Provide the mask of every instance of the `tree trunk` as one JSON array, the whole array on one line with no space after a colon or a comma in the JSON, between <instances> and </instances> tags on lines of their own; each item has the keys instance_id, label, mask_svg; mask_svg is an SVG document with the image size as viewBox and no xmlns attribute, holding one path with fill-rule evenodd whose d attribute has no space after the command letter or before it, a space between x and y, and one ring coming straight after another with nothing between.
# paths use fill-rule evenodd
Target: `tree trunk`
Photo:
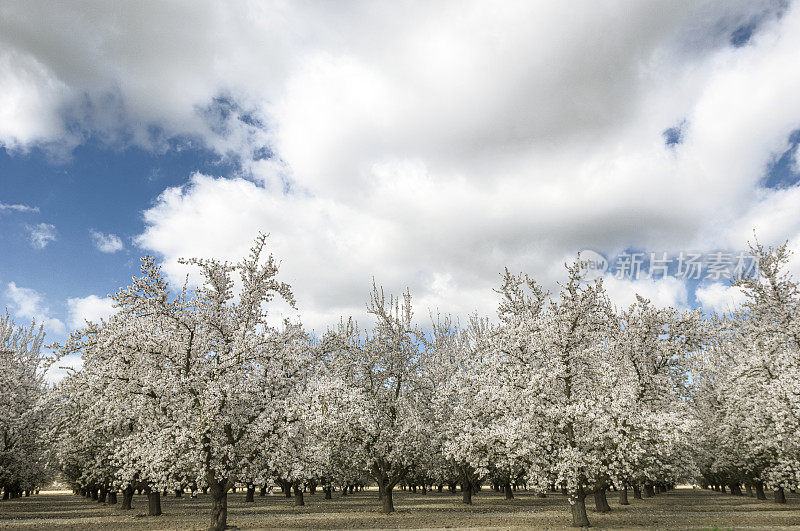
<instances>
[{"instance_id":1,"label":"tree trunk","mask_svg":"<svg viewBox=\"0 0 800 531\"><path fill-rule=\"evenodd\" d=\"M752 488L750 483L746 483L745 486L746 495L749 497L753 497L754 496Z\"/></svg>"},{"instance_id":2,"label":"tree trunk","mask_svg":"<svg viewBox=\"0 0 800 531\"><path fill-rule=\"evenodd\" d=\"M113 490L108 493L108 504L113 505L117 503L117 494L116 490Z\"/></svg>"},{"instance_id":3,"label":"tree trunk","mask_svg":"<svg viewBox=\"0 0 800 531\"><path fill-rule=\"evenodd\" d=\"M648 497L652 497L655 495L653 487L651 484L645 484L644 487L644 496L650 498Z\"/></svg>"},{"instance_id":4,"label":"tree trunk","mask_svg":"<svg viewBox=\"0 0 800 531\"><path fill-rule=\"evenodd\" d=\"M179 488L180 489L175 489L174 496L176 498L181 498L183 493L183 489Z\"/></svg>"},{"instance_id":5,"label":"tree trunk","mask_svg":"<svg viewBox=\"0 0 800 531\"><path fill-rule=\"evenodd\" d=\"M514 498L510 483L505 483L503 487L503 488L505 492L505 499L509 500Z\"/></svg>"},{"instance_id":6,"label":"tree trunk","mask_svg":"<svg viewBox=\"0 0 800 531\"><path fill-rule=\"evenodd\" d=\"M98 502L101 503L106 503L107 495L108 491L104 488L100 490L100 493L98 497ZM29 495L29 491L26 491L26 495Z\"/></svg>"},{"instance_id":7,"label":"tree trunk","mask_svg":"<svg viewBox=\"0 0 800 531\"><path fill-rule=\"evenodd\" d=\"M472 486L468 483L462 483L461 487L462 493L462 504L472 504Z\"/></svg>"},{"instance_id":8,"label":"tree trunk","mask_svg":"<svg viewBox=\"0 0 800 531\"><path fill-rule=\"evenodd\" d=\"M227 507L228 479L218 481L216 478L210 477L209 481L212 498L211 523L210 531L224 531L227 526ZM208 476L212 476L209 472Z\"/></svg>"},{"instance_id":9,"label":"tree trunk","mask_svg":"<svg viewBox=\"0 0 800 531\"><path fill-rule=\"evenodd\" d=\"M299 487L296 483L293 487L294 491L294 506L304 506L303 489Z\"/></svg>"},{"instance_id":10,"label":"tree trunk","mask_svg":"<svg viewBox=\"0 0 800 531\"><path fill-rule=\"evenodd\" d=\"M263 485L260 489L259 497L265 497L268 489L266 485Z\"/></svg>"},{"instance_id":11,"label":"tree trunk","mask_svg":"<svg viewBox=\"0 0 800 531\"><path fill-rule=\"evenodd\" d=\"M130 486L122 490L123 494L122 510L128 510L132 509L132 500L134 493L134 488Z\"/></svg>"},{"instance_id":12,"label":"tree trunk","mask_svg":"<svg viewBox=\"0 0 800 531\"><path fill-rule=\"evenodd\" d=\"M767 499L764 491L764 487L762 482L757 482L755 485L756 497L760 500L765 500Z\"/></svg>"},{"instance_id":13,"label":"tree trunk","mask_svg":"<svg viewBox=\"0 0 800 531\"><path fill-rule=\"evenodd\" d=\"M623 485L619 490L619 501L620 505L629 505L628 496L628 489L627 485Z\"/></svg>"},{"instance_id":14,"label":"tree trunk","mask_svg":"<svg viewBox=\"0 0 800 531\"><path fill-rule=\"evenodd\" d=\"M331 486L327 486L325 487L324 488L324 499L328 500L332 499L332 488Z\"/></svg>"},{"instance_id":15,"label":"tree trunk","mask_svg":"<svg viewBox=\"0 0 800 531\"><path fill-rule=\"evenodd\" d=\"M98 489L94 488L92 488L91 491L91 499L93 500L97 500L98 498Z\"/></svg>"},{"instance_id":16,"label":"tree trunk","mask_svg":"<svg viewBox=\"0 0 800 531\"><path fill-rule=\"evenodd\" d=\"M568 496L568 501L571 507L572 516L573 520L572 525L574 527L589 527L590 525L586 511L585 502L585 494L582 488L578 488L576 491L571 492Z\"/></svg>"},{"instance_id":17,"label":"tree trunk","mask_svg":"<svg viewBox=\"0 0 800 531\"><path fill-rule=\"evenodd\" d=\"M393 497L393 489L386 486L384 486L379 489L381 492L381 512L385 514L390 514L394 512Z\"/></svg>"},{"instance_id":18,"label":"tree trunk","mask_svg":"<svg viewBox=\"0 0 800 531\"><path fill-rule=\"evenodd\" d=\"M785 493L783 487L778 487L774 492L774 499L775 503L779 503L783 504L786 503Z\"/></svg>"},{"instance_id":19,"label":"tree trunk","mask_svg":"<svg viewBox=\"0 0 800 531\"><path fill-rule=\"evenodd\" d=\"M147 495L148 503L148 516L158 516L162 514L161 505L161 495L159 491L148 491Z\"/></svg>"},{"instance_id":20,"label":"tree trunk","mask_svg":"<svg viewBox=\"0 0 800 531\"><path fill-rule=\"evenodd\" d=\"M246 492L246 495L245 502L254 502L255 489L255 485L248 485Z\"/></svg>"},{"instance_id":21,"label":"tree trunk","mask_svg":"<svg viewBox=\"0 0 800 531\"><path fill-rule=\"evenodd\" d=\"M608 503L606 495L606 488L603 484L603 486L596 488L594 492L595 505L597 513L606 513L611 511L611 507Z\"/></svg>"},{"instance_id":22,"label":"tree trunk","mask_svg":"<svg viewBox=\"0 0 800 531\"><path fill-rule=\"evenodd\" d=\"M634 484L632 487L634 495L634 499L642 499L642 494L640 486L638 484Z\"/></svg>"}]
</instances>

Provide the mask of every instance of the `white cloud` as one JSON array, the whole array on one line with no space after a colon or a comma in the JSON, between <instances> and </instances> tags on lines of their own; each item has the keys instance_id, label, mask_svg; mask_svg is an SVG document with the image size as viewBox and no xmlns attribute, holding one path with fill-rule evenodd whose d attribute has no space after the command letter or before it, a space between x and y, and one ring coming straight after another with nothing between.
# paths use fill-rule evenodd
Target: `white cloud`
<instances>
[{"instance_id":1,"label":"white cloud","mask_svg":"<svg viewBox=\"0 0 800 531\"><path fill-rule=\"evenodd\" d=\"M54 225L46 223L40 223L36 225L26 225L26 228L29 234L29 241L32 247L36 249L43 249L52 241L57 240L57 233L56 228Z\"/></svg>"},{"instance_id":2,"label":"white cloud","mask_svg":"<svg viewBox=\"0 0 800 531\"><path fill-rule=\"evenodd\" d=\"M100 252L107 253L114 253L123 249L123 244L121 239L117 235L110 233L106 234L90 229L89 231L94 245Z\"/></svg>"},{"instance_id":3,"label":"white cloud","mask_svg":"<svg viewBox=\"0 0 800 531\"><path fill-rule=\"evenodd\" d=\"M51 316L50 309L44 304L42 296L35 290L17 286L13 281L7 284L5 296L10 303L10 312L18 319L35 319L38 324L43 324L47 333L52 334L60 335L65 333L66 329L62 321Z\"/></svg>"},{"instance_id":4,"label":"white cloud","mask_svg":"<svg viewBox=\"0 0 800 531\"><path fill-rule=\"evenodd\" d=\"M800 71L795 66L800 40L800 8L793 3L779 16L765 16L749 44L735 49L728 43L731 30L774 7L772 2L729 1L649 3L458 2L401 4L226 4L197 2L190 10L178 4L49 7L6 7L0 29L6 37L0 55L12 67L0 75L0 88L9 87L0 143L22 148L46 141L70 145L88 131L103 131L103 137L159 148L170 135L199 138L217 152L247 156L265 144L276 154L273 160L249 162L254 180L194 177L184 187L167 189L144 215L146 227L137 244L166 258L169 275L180 282L183 270L173 263L176 256L241 256L259 229L273 233L270 241L297 293L305 321L318 326L341 313L362 310L372 276L397 292L408 284L421 304L459 312L493 309L501 268L530 272L550 287L563 275L562 260L590 247L610 256L631 247L654 251L741 248L754 226L766 225L787 237L800 233L800 216L790 208L798 189L773 192L760 188L766 166L800 124ZM660 303L686 305L686 287L674 280L651 283L608 283L618 300L629 301L636 290ZM663 130L683 123L681 144L665 148Z\"/></svg>"},{"instance_id":5,"label":"white cloud","mask_svg":"<svg viewBox=\"0 0 800 531\"><path fill-rule=\"evenodd\" d=\"M89 321L99 323L100 319L106 319L112 315L116 310L113 306L113 300L109 298L101 298L94 295L90 295L82 298L70 298L67 300L68 316L68 324L70 328L75 329L81 328L85 325L85 321Z\"/></svg>"},{"instance_id":6,"label":"white cloud","mask_svg":"<svg viewBox=\"0 0 800 531\"><path fill-rule=\"evenodd\" d=\"M674 277L665 277L654 280L650 279L640 279L634 280L618 279L612 276L604 277L604 286L611 300L618 308L623 309L636 302L636 295L649 299L655 306L665 307L669 306L680 309L688 309L688 297L687 288L684 282Z\"/></svg>"},{"instance_id":7,"label":"white cloud","mask_svg":"<svg viewBox=\"0 0 800 531\"><path fill-rule=\"evenodd\" d=\"M720 283L713 283L707 285L698 287L695 292L695 296L705 310L721 314L724 313L730 313L736 310L745 302L746 298L740 288Z\"/></svg>"},{"instance_id":8,"label":"white cloud","mask_svg":"<svg viewBox=\"0 0 800 531\"><path fill-rule=\"evenodd\" d=\"M26 205L22 204L12 204L4 203L0 202L0 212L6 211L27 212L39 212L39 208Z\"/></svg>"}]
</instances>

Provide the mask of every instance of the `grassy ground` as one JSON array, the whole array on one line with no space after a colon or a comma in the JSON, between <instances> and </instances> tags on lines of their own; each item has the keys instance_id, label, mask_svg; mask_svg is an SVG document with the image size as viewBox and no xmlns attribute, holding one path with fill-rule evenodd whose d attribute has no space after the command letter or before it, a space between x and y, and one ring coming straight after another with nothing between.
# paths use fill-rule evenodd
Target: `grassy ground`
<instances>
[{"instance_id":1,"label":"grassy ground","mask_svg":"<svg viewBox=\"0 0 800 531\"><path fill-rule=\"evenodd\" d=\"M518 492L515 500L506 501L502 495L484 490L473 498L474 506L460 505L460 497L446 493L412 494L401 492L395 494L396 513L388 516L379 514L376 493L368 491L343 498L336 493L333 500L324 500L321 492L306 498L306 507L293 507L293 500L277 495L256 498L255 503L245 503L242 493L229 495L229 524L242 529L333 528L510 528L514 527L563 528L571 522L565 498L555 493L542 500L527 492ZM788 528L800 529L800 496L787 494L787 505L701 490L677 489L650 499L635 500L630 496L631 506L618 506L615 493L608 493L613 512L606 514L593 513L593 498L586 498L590 521L598 528L632 528L641 527L667 529ZM0 529L205 529L209 522L210 498L202 495L196 499L167 497L162 499L163 516L146 517L146 496L134 496L133 510L124 512L117 506L103 505L69 493L43 493L37 496L0 502Z\"/></svg>"}]
</instances>

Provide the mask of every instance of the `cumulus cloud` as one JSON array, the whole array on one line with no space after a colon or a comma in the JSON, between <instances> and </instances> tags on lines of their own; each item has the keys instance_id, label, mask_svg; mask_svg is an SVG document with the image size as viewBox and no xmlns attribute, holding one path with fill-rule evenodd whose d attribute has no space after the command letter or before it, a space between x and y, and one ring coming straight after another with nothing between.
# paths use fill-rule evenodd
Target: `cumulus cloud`
<instances>
[{"instance_id":1,"label":"cumulus cloud","mask_svg":"<svg viewBox=\"0 0 800 531\"><path fill-rule=\"evenodd\" d=\"M43 297L36 290L17 286L13 281L7 284L5 295L8 302L11 313L18 319L36 320L37 324L42 324L48 333L59 335L64 334L66 330L64 323L60 320L51 316L51 310L44 304Z\"/></svg>"},{"instance_id":2,"label":"cumulus cloud","mask_svg":"<svg viewBox=\"0 0 800 531\"><path fill-rule=\"evenodd\" d=\"M634 280L620 279L610 276L604 279L604 286L611 300L618 308L623 309L636 302L636 294L649 300L656 306L670 306L680 309L688 309L688 295L687 288L684 282L674 277L665 277L657 279L640 279Z\"/></svg>"},{"instance_id":3,"label":"cumulus cloud","mask_svg":"<svg viewBox=\"0 0 800 531\"><path fill-rule=\"evenodd\" d=\"M25 212L32 212L34 213L39 212L39 208L26 205L22 204L11 204L0 202L0 212L8 211Z\"/></svg>"},{"instance_id":4,"label":"cumulus cloud","mask_svg":"<svg viewBox=\"0 0 800 531\"><path fill-rule=\"evenodd\" d=\"M109 298L101 298L94 295L90 295L82 298L70 298L67 300L68 316L68 324L70 328L75 329L83 327L87 321L98 323L102 319L106 319L112 315L116 310L113 306L113 300Z\"/></svg>"},{"instance_id":5,"label":"cumulus cloud","mask_svg":"<svg viewBox=\"0 0 800 531\"><path fill-rule=\"evenodd\" d=\"M719 314L730 313L736 310L745 302L746 298L741 289L737 287L720 283L714 283L698 287L695 293L697 299L705 310L714 312Z\"/></svg>"},{"instance_id":6,"label":"cumulus cloud","mask_svg":"<svg viewBox=\"0 0 800 531\"><path fill-rule=\"evenodd\" d=\"M32 247L36 249L43 249L51 242L57 240L57 233L56 228L54 225L46 223L41 223L34 225L25 225L29 235L29 242Z\"/></svg>"},{"instance_id":7,"label":"cumulus cloud","mask_svg":"<svg viewBox=\"0 0 800 531\"><path fill-rule=\"evenodd\" d=\"M105 234L90 228L89 232L93 243L100 252L107 253L114 253L123 249L124 247L122 240L116 235L111 233Z\"/></svg>"},{"instance_id":8,"label":"cumulus cloud","mask_svg":"<svg viewBox=\"0 0 800 531\"><path fill-rule=\"evenodd\" d=\"M177 256L242 256L258 229L272 233L270 244L296 290L304 320L318 327L342 313L362 311L372 277L396 292L409 285L422 305L455 312L492 311L501 268L530 272L550 288L563 276L562 262L591 247L610 257L627 248L667 251L742 247L756 224L798 232L800 216L790 210L797 188L771 192L760 187L769 163L800 124L800 70L794 67L800 42L800 8L773 1L669 2L657 7L637 1L616 3L453 2L318 4L166 4L110 6L89 4L60 9L36 4L3 8L0 55L15 65L0 82L12 88L0 142L8 146L79 142L84 134L101 131L106 139L161 149L169 138L196 138L218 153L246 161L242 176L229 178L195 175L183 186L165 190L144 214L145 227L136 244L165 258L169 275L179 283L185 271L174 263ZM687 288L674 279L648 283L607 283L615 298L627 302L637 290L658 303L687 306ZM752 36L732 38L738 27L756 22ZM678 127L681 132L668 147L663 132Z\"/></svg>"}]
</instances>

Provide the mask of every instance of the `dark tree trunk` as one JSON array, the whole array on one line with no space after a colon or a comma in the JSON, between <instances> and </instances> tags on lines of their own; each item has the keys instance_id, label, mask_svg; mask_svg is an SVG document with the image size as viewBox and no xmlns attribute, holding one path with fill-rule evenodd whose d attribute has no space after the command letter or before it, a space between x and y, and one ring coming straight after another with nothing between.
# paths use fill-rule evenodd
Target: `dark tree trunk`
<instances>
[{"instance_id":1,"label":"dark tree trunk","mask_svg":"<svg viewBox=\"0 0 800 531\"><path fill-rule=\"evenodd\" d=\"M175 490L174 494L175 498L181 498L183 493L183 489L178 488L180 489L175 489Z\"/></svg>"},{"instance_id":2,"label":"dark tree trunk","mask_svg":"<svg viewBox=\"0 0 800 531\"><path fill-rule=\"evenodd\" d=\"M783 504L786 503L785 493L783 487L780 487L774 491L774 499L775 503L779 503Z\"/></svg>"},{"instance_id":3,"label":"dark tree trunk","mask_svg":"<svg viewBox=\"0 0 800 531\"><path fill-rule=\"evenodd\" d=\"M266 485L263 485L260 489L259 497L265 497L268 489Z\"/></svg>"},{"instance_id":4,"label":"dark tree trunk","mask_svg":"<svg viewBox=\"0 0 800 531\"><path fill-rule=\"evenodd\" d=\"M644 496L650 498L648 497L652 497L655 495L653 487L651 484L645 484L644 487Z\"/></svg>"},{"instance_id":5,"label":"dark tree trunk","mask_svg":"<svg viewBox=\"0 0 800 531\"><path fill-rule=\"evenodd\" d=\"M218 480L209 473L208 477L212 498L211 522L210 531L224 531L227 527L227 495L229 488L228 479Z\"/></svg>"},{"instance_id":6,"label":"dark tree trunk","mask_svg":"<svg viewBox=\"0 0 800 531\"><path fill-rule=\"evenodd\" d=\"M108 491L104 488L100 490L100 493L98 497L98 502L101 503L106 503L107 495ZM29 491L27 491L26 495L29 495Z\"/></svg>"},{"instance_id":7,"label":"dark tree trunk","mask_svg":"<svg viewBox=\"0 0 800 531\"><path fill-rule=\"evenodd\" d=\"M752 497L754 496L752 488L750 483L746 483L745 486L745 490L746 494L748 497Z\"/></svg>"},{"instance_id":8,"label":"dark tree trunk","mask_svg":"<svg viewBox=\"0 0 800 531\"><path fill-rule=\"evenodd\" d=\"M437 487L437 491L438 493L442 493L443 491L443 485L441 484L440 483Z\"/></svg>"},{"instance_id":9,"label":"dark tree trunk","mask_svg":"<svg viewBox=\"0 0 800 531\"><path fill-rule=\"evenodd\" d=\"M606 495L606 489L605 485L595 489L594 494L595 503L596 511L599 513L606 513L611 511L611 507L608 503Z\"/></svg>"},{"instance_id":10,"label":"dark tree trunk","mask_svg":"<svg viewBox=\"0 0 800 531\"><path fill-rule=\"evenodd\" d=\"M765 500L767 499L764 491L763 483L758 481L755 485L756 497L760 500Z\"/></svg>"},{"instance_id":11,"label":"dark tree trunk","mask_svg":"<svg viewBox=\"0 0 800 531\"><path fill-rule=\"evenodd\" d=\"M328 500L332 499L332 488L331 486L327 486L325 487L324 488L324 499Z\"/></svg>"},{"instance_id":12,"label":"dark tree trunk","mask_svg":"<svg viewBox=\"0 0 800 531\"><path fill-rule=\"evenodd\" d=\"M342 497L347 496L347 487L345 486L343 486L341 495Z\"/></svg>"},{"instance_id":13,"label":"dark tree trunk","mask_svg":"<svg viewBox=\"0 0 800 531\"><path fill-rule=\"evenodd\" d=\"M97 500L98 498L98 489L94 488L92 488L91 491L91 499L93 500Z\"/></svg>"},{"instance_id":14,"label":"dark tree trunk","mask_svg":"<svg viewBox=\"0 0 800 531\"><path fill-rule=\"evenodd\" d=\"M122 490L123 495L122 510L128 510L132 509L132 499L135 491L133 487L128 487Z\"/></svg>"},{"instance_id":15,"label":"dark tree trunk","mask_svg":"<svg viewBox=\"0 0 800 531\"><path fill-rule=\"evenodd\" d=\"M113 505L117 503L117 494L116 490L113 490L108 493L108 504Z\"/></svg>"},{"instance_id":16,"label":"dark tree trunk","mask_svg":"<svg viewBox=\"0 0 800 531\"><path fill-rule=\"evenodd\" d=\"M150 491L147 493L148 505L148 516L158 516L162 514L161 505L161 493L158 491Z\"/></svg>"},{"instance_id":17,"label":"dark tree trunk","mask_svg":"<svg viewBox=\"0 0 800 531\"><path fill-rule=\"evenodd\" d=\"M642 494L640 486L638 484L634 484L632 487L634 495L634 499L642 499Z\"/></svg>"},{"instance_id":18,"label":"dark tree trunk","mask_svg":"<svg viewBox=\"0 0 800 531\"><path fill-rule=\"evenodd\" d=\"M293 487L294 491L294 506L304 506L303 489L299 487L296 483Z\"/></svg>"},{"instance_id":19,"label":"dark tree trunk","mask_svg":"<svg viewBox=\"0 0 800 531\"><path fill-rule=\"evenodd\" d=\"M585 494L582 488L580 488L568 495L568 500L571 506L572 518L573 519L572 526L575 527L589 527L590 525L586 511L585 502Z\"/></svg>"},{"instance_id":20,"label":"dark tree trunk","mask_svg":"<svg viewBox=\"0 0 800 531\"><path fill-rule=\"evenodd\" d=\"M381 507L381 512L385 514L389 514L394 512L393 497L393 489L387 486L380 486L379 489L380 493Z\"/></svg>"},{"instance_id":21,"label":"dark tree trunk","mask_svg":"<svg viewBox=\"0 0 800 531\"><path fill-rule=\"evenodd\" d=\"M461 487L462 495L462 504L472 504L472 486L468 483L462 483Z\"/></svg>"},{"instance_id":22,"label":"dark tree trunk","mask_svg":"<svg viewBox=\"0 0 800 531\"><path fill-rule=\"evenodd\" d=\"M211 486L211 531L224 531L228 526L228 492L227 485L218 486L215 488Z\"/></svg>"},{"instance_id":23,"label":"dark tree trunk","mask_svg":"<svg viewBox=\"0 0 800 531\"><path fill-rule=\"evenodd\" d=\"M512 491L510 483L505 483L503 488L505 492L505 499L510 500L510 499L514 499L513 491Z\"/></svg>"},{"instance_id":24,"label":"dark tree trunk","mask_svg":"<svg viewBox=\"0 0 800 531\"><path fill-rule=\"evenodd\" d=\"M255 485L248 485L246 492L246 495L245 502L254 502L255 489Z\"/></svg>"},{"instance_id":25,"label":"dark tree trunk","mask_svg":"<svg viewBox=\"0 0 800 531\"><path fill-rule=\"evenodd\" d=\"M627 485L623 485L619 490L619 501L620 505L629 505L628 496L628 489Z\"/></svg>"}]
</instances>

